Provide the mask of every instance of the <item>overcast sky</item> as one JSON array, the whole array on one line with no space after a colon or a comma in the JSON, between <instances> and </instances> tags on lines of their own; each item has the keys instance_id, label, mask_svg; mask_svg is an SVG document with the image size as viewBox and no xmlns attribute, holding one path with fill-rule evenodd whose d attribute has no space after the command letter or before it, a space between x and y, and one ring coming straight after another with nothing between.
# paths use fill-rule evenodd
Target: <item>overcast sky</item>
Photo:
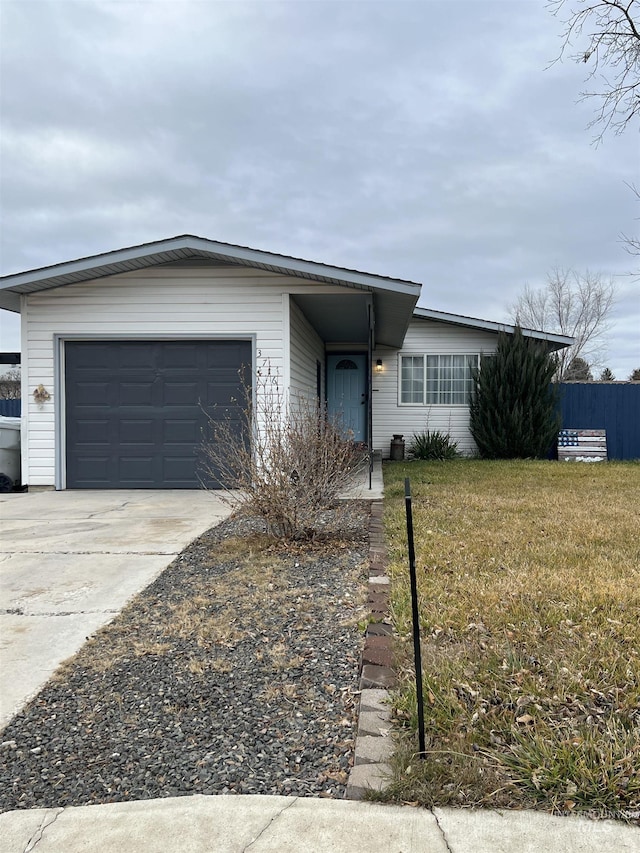
<instances>
[{"instance_id":1,"label":"overcast sky","mask_svg":"<svg viewBox=\"0 0 640 853\"><path fill-rule=\"evenodd\" d=\"M1 132L2 275L184 233L422 282L421 306L500 321L525 284L540 285L553 267L570 267L615 276L619 289L606 361L620 380L640 365L640 282L625 274L639 264L623 250L619 235L638 233L637 205L626 183L639 183L638 124L594 147L588 124L597 105L578 101L586 70L568 61L549 66L560 49L561 24L545 7L545 0L294 1L141 0L0 0L2 81ZM1 312L2 350L19 348L17 316Z\"/></svg>"}]
</instances>

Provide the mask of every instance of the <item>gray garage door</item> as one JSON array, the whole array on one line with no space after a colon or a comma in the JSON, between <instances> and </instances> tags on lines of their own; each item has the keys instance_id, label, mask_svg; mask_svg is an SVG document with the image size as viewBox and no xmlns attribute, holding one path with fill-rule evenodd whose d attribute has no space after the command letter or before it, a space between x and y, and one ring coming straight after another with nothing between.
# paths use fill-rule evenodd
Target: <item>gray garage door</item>
<instances>
[{"instance_id":1,"label":"gray garage door","mask_svg":"<svg viewBox=\"0 0 640 853\"><path fill-rule=\"evenodd\" d=\"M208 422L202 408L214 417L233 420L239 430L242 393L240 371L251 364L251 343L246 341L79 341L65 344L66 420L66 468L68 488L198 488L203 475L201 445ZM218 486L215 479L209 478L207 485Z\"/></svg>"}]
</instances>

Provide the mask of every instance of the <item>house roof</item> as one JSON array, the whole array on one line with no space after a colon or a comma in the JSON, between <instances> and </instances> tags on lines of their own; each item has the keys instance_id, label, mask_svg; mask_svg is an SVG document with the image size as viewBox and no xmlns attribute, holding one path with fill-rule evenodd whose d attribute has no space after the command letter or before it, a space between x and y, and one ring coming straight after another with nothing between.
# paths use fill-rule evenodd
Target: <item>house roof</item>
<instances>
[{"instance_id":1,"label":"house roof","mask_svg":"<svg viewBox=\"0 0 640 853\"><path fill-rule=\"evenodd\" d=\"M23 294L132 271L157 265L197 259L214 260L222 263L262 269L276 273L323 282L371 288L418 296L422 285L418 283L329 265L284 255L216 241L191 235L181 235L172 238L151 242L0 277L0 295ZM19 310L19 307L2 306L10 310Z\"/></svg>"},{"instance_id":2,"label":"house roof","mask_svg":"<svg viewBox=\"0 0 640 853\"><path fill-rule=\"evenodd\" d=\"M391 346L401 346L411 314L416 318L429 320L493 332L514 333L514 326L423 308L414 308L422 286L418 283L325 264L247 247L214 241L192 235L182 235L151 242L0 277L0 308L20 312L20 296L85 281L117 275L154 266L201 261L260 269L278 274L344 286L376 295L376 343ZM546 341L551 349L556 350L571 345L574 341L570 337L534 330L522 329L526 336Z\"/></svg>"},{"instance_id":3,"label":"house roof","mask_svg":"<svg viewBox=\"0 0 640 853\"><path fill-rule=\"evenodd\" d=\"M376 341L393 347L401 345L422 286L418 283L320 263L275 253L215 241L191 235L182 235L151 242L27 271L7 275L0 277L0 308L16 312L20 312L20 296L77 283L121 274L159 265L204 262L255 268L282 275L349 287L356 291L372 293L376 304Z\"/></svg>"},{"instance_id":4,"label":"house roof","mask_svg":"<svg viewBox=\"0 0 640 853\"><path fill-rule=\"evenodd\" d=\"M423 308L414 308L414 318L429 320L491 332L503 332L512 335L515 331L515 326L481 319ZM571 345L575 342L572 337L536 330L521 328L524 336L544 341L549 345L549 350L554 351Z\"/></svg>"}]
</instances>

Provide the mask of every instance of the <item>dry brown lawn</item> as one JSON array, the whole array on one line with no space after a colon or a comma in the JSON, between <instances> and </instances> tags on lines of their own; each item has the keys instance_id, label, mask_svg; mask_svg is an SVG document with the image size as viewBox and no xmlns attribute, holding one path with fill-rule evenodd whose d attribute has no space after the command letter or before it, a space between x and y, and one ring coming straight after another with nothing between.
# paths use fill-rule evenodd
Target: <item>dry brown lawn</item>
<instances>
[{"instance_id":1,"label":"dry brown lawn","mask_svg":"<svg viewBox=\"0 0 640 853\"><path fill-rule=\"evenodd\" d=\"M588 812L631 819L640 817L640 465L636 463L581 464L525 461L501 462L460 460L453 462L388 465L385 470L387 532L393 584L393 604L401 687L395 699L399 728L391 798L428 805L488 805ZM411 478L421 619L427 747L426 760L417 759L416 723L403 477Z\"/></svg>"}]
</instances>

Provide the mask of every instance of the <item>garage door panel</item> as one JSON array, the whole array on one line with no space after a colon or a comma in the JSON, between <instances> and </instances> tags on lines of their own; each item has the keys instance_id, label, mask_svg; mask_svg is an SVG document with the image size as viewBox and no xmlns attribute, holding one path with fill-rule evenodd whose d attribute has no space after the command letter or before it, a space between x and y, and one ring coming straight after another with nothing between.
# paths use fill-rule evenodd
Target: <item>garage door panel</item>
<instances>
[{"instance_id":1,"label":"garage door panel","mask_svg":"<svg viewBox=\"0 0 640 853\"><path fill-rule=\"evenodd\" d=\"M77 470L77 477L82 480L90 477L95 482L103 485L103 487L108 487L111 478L113 474L112 469L112 461L110 455L103 455L101 456L92 454L80 457L78 461Z\"/></svg>"},{"instance_id":2,"label":"garage door panel","mask_svg":"<svg viewBox=\"0 0 640 853\"><path fill-rule=\"evenodd\" d=\"M151 445L155 445L154 434L154 421L150 419L141 420L121 419L119 423L119 440L122 445L141 445L139 444Z\"/></svg>"},{"instance_id":3,"label":"garage door panel","mask_svg":"<svg viewBox=\"0 0 640 853\"><path fill-rule=\"evenodd\" d=\"M200 486L202 437L207 432L208 418L217 419L231 415L240 427L238 402L242 399L239 374L243 363L250 369L251 347L250 341L138 342L73 342L66 343L65 353L67 464L67 488L196 488Z\"/></svg>"},{"instance_id":4,"label":"garage door panel","mask_svg":"<svg viewBox=\"0 0 640 853\"><path fill-rule=\"evenodd\" d=\"M192 456L188 458L181 456L165 456L162 461L163 479L175 488L183 487L182 484L197 479L196 462L196 457Z\"/></svg>"},{"instance_id":5,"label":"garage door panel","mask_svg":"<svg viewBox=\"0 0 640 853\"><path fill-rule=\"evenodd\" d=\"M205 354L207 367L211 367L219 369L228 369L237 371L239 364L244 362L247 342L237 342L234 344L230 344L223 352L216 354L211 351Z\"/></svg>"},{"instance_id":6,"label":"garage door panel","mask_svg":"<svg viewBox=\"0 0 640 853\"><path fill-rule=\"evenodd\" d=\"M93 342L94 345L84 353L83 361L80 367L88 371L92 371L106 369L111 369L113 365L113 354L109 346L108 342Z\"/></svg>"},{"instance_id":7,"label":"garage door panel","mask_svg":"<svg viewBox=\"0 0 640 853\"><path fill-rule=\"evenodd\" d=\"M198 383L194 382L185 382L167 381L163 384L162 393L162 399L161 403L166 406L190 406L199 401L199 392Z\"/></svg>"},{"instance_id":8,"label":"garage door panel","mask_svg":"<svg viewBox=\"0 0 640 853\"><path fill-rule=\"evenodd\" d=\"M210 377L212 381L225 383L225 382L237 385L240 378L237 366L225 367L219 365L215 366L209 365L205 365L206 373L207 377Z\"/></svg>"},{"instance_id":9,"label":"garage door panel","mask_svg":"<svg viewBox=\"0 0 640 853\"><path fill-rule=\"evenodd\" d=\"M76 427L76 441L80 444L90 445L95 446L101 444L109 447L109 424L107 420L103 419L97 420L78 420Z\"/></svg>"},{"instance_id":10,"label":"garage door panel","mask_svg":"<svg viewBox=\"0 0 640 853\"><path fill-rule=\"evenodd\" d=\"M199 423L195 419L183 420L165 420L162 425L163 433L162 437L164 445L179 444L185 444L194 447L201 439L201 428Z\"/></svg>"},{"instance_id":11,"label":"garage door panel","mask_svg":"<svg viewBox=\"0 0 640 853\"><path fill-rule=\"evenodd\" d=\"M236 377L235 383L229 381L217 383L212 382L207 384L206 393L206 403L210 406L235 406L239 405L244 409L244 390L240 387Z\"/></svg>"},{"instance_id":12,"label":"garage door panel","mask_svg":"<svg viewBox=\"0 0 640 853\"><path fill-rule=\"evenodd\" d=\"M187 369L192 370L201 366L204 362L201 349L197 343L173 343L170 347L166 347L162 352L161 357L161 363L164 368L171 369Z\"/></svg>"},{"instance_id":13,"label":"garage door panel","mask_svg":"<svg viewBox=\"0 0 640 853\"><path fill-rule=\"evenodd\" d=\"M115 360L118 368L124 370L140 370L144 369L151 371L155 368L158 360L157 346L157 342L119 342ZM111 361L108 366L113 367L114 355L112 346L113 342L108 342L105 346L110 353Z\"/></svg>"},{"instance_id":14,"label":"garage door panel","mask_svg":"<svg viewBox=\"0 0 640 853\"><path fill-rule=\"evenodd\" d=\"M153 404L153 382L127 382L120 382L117 406L133 406L144 405L149 406Z\"/></svg>"},{"instance_id":15,"label":"garage door panel","mask_svg":"<svg viewBox=\"0 0 640 853\"><path fill-rule=\"evenodd\" d=\"M101 382L83 381L78 383L77 388L77 406L104 406L105 402L109 400L110 385L105 381Z\"/></svg>"},{"instance_id":16,"label":"garage door panel","mask_svg":"<svg viewBox=\"0 0 640 853\"><path fill-rule=\"evenodd\" d=\"M154 479L154 474L155 456L151 453L142 453L138 450L134 451L130 448L129 453L124 453L120 455L117 461L117 467L119 475L123 482L147 482L152 484Z\"/></svg>"}]
</instances>

